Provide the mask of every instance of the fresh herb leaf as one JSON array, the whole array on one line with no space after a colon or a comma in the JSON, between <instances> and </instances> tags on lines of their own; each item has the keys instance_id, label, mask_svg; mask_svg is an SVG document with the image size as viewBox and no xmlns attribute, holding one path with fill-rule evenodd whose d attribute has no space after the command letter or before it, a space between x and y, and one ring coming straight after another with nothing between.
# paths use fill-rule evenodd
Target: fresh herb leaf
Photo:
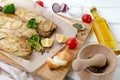
<instances>
[{"instance_id":1,"label":"fresh herb leaf","mask_svg":"<svg viewBox=\"0 0 120 80\"><path fill-rule=\"evenodd\" d=\"M84 28L82 24L78 23L76 23L72 25L74 27L78 30L83 30L83 28Z\"/></svg>"},{"instance_id":2,"label":"fresh herb leaf","mask_svg":"<svg viewBox=\"0 0 120 80\"><path fill-rule=\"evenodd\" d=\"M32 28L36 29L37 27L37 25L35 21L37 19L33 18L29 20L27 24L28 29L29 28Z\"/></svg>"},{"instance_id":3,"label":"fresh herb leaf","mask_svg":"<svg viewBox=\"0 0 120 80\"><path fill-rule=\"evenodd\" d=\"M32 37L28 39L28 41L29 45L38 51L41 51L42 49L42 48L39 42L40 40L40 36L38 35L32 35L34 36L30 36Z\"/></svg>"},{"instance_id":4,"label":"fresh herb leaf","mask_svg":"<svg viewBox=\"0 0 120 80\"><path fill-rule=\"evenodd\" d=\"M7 14L14 14L15 12L15 7L13 3L9 4L8 4L3 7L2 11Z\"/></svg>"}]
</instances>

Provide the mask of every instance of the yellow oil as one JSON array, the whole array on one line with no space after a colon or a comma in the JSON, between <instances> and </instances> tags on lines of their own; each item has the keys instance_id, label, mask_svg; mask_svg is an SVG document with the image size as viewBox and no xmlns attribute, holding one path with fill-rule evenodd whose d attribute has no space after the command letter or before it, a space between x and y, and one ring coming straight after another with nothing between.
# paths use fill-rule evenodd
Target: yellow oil
<instances>
[{"instance_id":1,"label":"yellow oil","mask_svg":"<svg viewBox=\"0 0 120 80\"><path fill-rule=\"evenodd\" d=\"M97 12L97 10L95 7L91 9L92 16L94 17L93 21L91 23L93 30L96 36L99 43L107 46L113 50L115 50L117 46L116 43L116 42L111 32L110 31L109 27L106 22L104 18L100 17Z\"/></svg>"}]
</instances>

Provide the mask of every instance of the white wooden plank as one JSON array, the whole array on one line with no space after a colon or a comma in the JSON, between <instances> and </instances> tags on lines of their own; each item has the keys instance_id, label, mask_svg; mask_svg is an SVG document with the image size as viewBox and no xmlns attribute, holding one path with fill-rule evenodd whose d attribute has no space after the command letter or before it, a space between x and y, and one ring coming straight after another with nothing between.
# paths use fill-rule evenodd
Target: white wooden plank
<instances>
[{"instance_id":1,"label":"white wooden plank","mask_svg":"<svg viewBox=\"0 0 120 80\"><path fill-rule=\"evenodd\" d=\"M117 42L120 42L120 24L109 24L109 27L115 38Z\"/></svg>"},{"instance_id":2,"label":"white wooden plank","mask_svg":"<svg viewBox=\"0 0 120 80\"><path fill-rule=\"evenodd\" d=\"M98 8L99 12L103 18L104 17L109 23L120 23L120 8Z\"/></svg>"},{"instance_id":3,"label":"white wooden plank","mask_svg":"<svg viewBox=\"0 0 120 80\"><path fill-rule=\"evenodd\" d=\"M105 18L108 23L120 23L120 8L105 8L97 7L98 12L101 17ZM90 13L90 12L89 8L84 8L84 13Z\"/></svg>"},{"instance_id":4,"label":"white wooden plank","mask_svg":"<svg viewBox=\"0 0 120 80\"><path fill-rule=\"evenodd\" d=\"M52 4L56 2L60 4L63 3L69 4L68 5L72 3L77 3L79 6L79 4L83 6L84 8L84 12L82 13L89 13L89 10L90 6L96 6L98 10L100 15L107 20L108 23L120 23L120 15L119 17L120 13L120 0L110 0L112 1L108 0L103 1L105 0L69 0L71 1L63 0L43 0L45 4L48 8L48 9L52 11L52 7L51 9ZM69 14L65 13L61 13L64 15L68 15L69 17ZM80 17L77 18L80 19ZM33 0L35 1L37 0Z\"/></svg>"},{"instance_id":5,"label":"white wooden plank","mask_svg":"<svg viewBox=\"0 0 120 80\"><path fill-rule=\"evenodd\" d=\"M77 3L84 6L84 7L88 7L94 5L98 7L120 7L120 0L68 0L70 1L66 0L43 0L44 3L48 5L52 5L52 4L57 2L58 3L67 3L68 4L73 3ZM33 0L36 1L38 0Z\"/></svg>"}]
</instances>

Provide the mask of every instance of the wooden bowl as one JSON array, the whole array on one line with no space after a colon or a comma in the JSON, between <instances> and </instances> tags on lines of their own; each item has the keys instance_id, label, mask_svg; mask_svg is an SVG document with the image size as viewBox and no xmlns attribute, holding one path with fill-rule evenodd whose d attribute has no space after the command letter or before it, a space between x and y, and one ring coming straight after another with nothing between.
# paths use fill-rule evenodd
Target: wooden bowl
<instances>
[{"instance_id":1,"label":"wooden bowl","mask_svg":"<svg viewBox=\"0 0 120 80\"><path fill-rule=\"evenodd\" d=\"M79 77L80 77L81 80L111 80L114 72L116 68L117 63L117 59L114 52L109 48L103 45L99 44L92 44L88 45L82 48L79 53L77 57L77 60L79 58L83 59L87 59L86 58L94 56L96 54L101 53L99 54L104 54L108 62L108 66L107 67L103 73L94 73L87 69L85 69L79 72L77 72Z\"/></svg>"}]
</instances>

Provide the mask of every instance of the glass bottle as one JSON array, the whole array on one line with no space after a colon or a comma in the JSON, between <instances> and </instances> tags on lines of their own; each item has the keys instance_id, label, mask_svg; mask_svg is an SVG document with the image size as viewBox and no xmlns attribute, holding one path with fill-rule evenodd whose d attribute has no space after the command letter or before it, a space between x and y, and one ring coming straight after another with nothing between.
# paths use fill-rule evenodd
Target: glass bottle
<instances>
[{"instance_id":1,"label":"glass bottle","mask_svg":"<svg viewBox=\"0 0 120 80\"><path fill-rule=\"evenodd\" d=\"M116 50L117 46L117 44L114 38L112 33L111 32L107 23L106 24L106 20L98 15L97 10L95 7L92 7L90 10L91 13L94 19L93 20L91 23L93 30L96 36L99 43L107 46L113 50L114 52Z\"/></svg>"}]
</instances>

